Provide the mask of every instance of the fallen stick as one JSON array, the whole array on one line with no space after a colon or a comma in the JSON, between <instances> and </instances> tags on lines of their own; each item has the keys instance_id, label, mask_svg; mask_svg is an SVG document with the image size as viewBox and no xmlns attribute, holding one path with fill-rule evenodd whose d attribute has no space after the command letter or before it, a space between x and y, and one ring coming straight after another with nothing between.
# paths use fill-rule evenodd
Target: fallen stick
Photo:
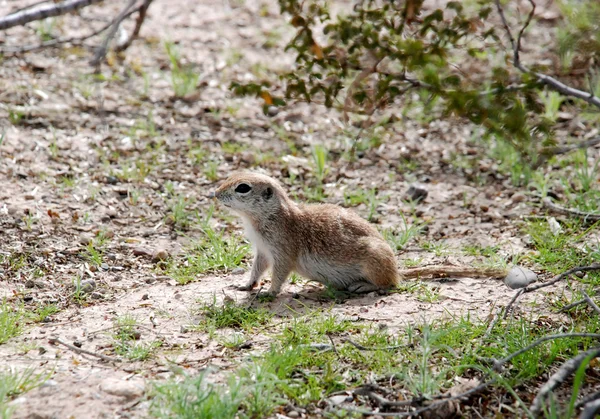
<instances>
[{"instance_id":1,"label":"fallen stick","mask_svg":"<svg viewBox=\"0 0 600 419\"><path fill-rule=\"evenodd\" d=\"M39 7L32 10L27 9L14 13L8 15L0 19L0 30L4 30L16 26L25 24L34 21L62 15L88 6L95 3L100 3L105 0L75 0L68 2L63 2L56 4L51 4L43 7Z\"/></svg>"},{"instance_id":2,"label":"fallen stick","mask_svg":"<svg viewBox=\"0 0 600 419\"><path fill-rule=\"evenodd\" d=\"M593 222L600 221L600 214L588 213L573 209L566 208L558 205L553 202L550 198L547 197L543 199L543 205L551 211L558 214L579 218L583 219L585 221L591 221Z\"/></svg>"},{"instance_id":3,"label":"fallen stick","mask_svg":"<svg viewBox=\"0 0 600 419\"><path fill-rule=\"evenodd\" d=\"M532 414L537 418L541 415L543 408L543 403L551 392L565 382L580 366L586 359L590 361L600 355L600 347L597 347L581 353L565 362L548 380L541 388L534 399L530 409Z\"/></svg>"},{"instance_id":4,"label":"fallen stick","mask_svg":"<svg viewBox=\"0 0 600 419\"><path fill-rule=\"evenodd\" d=\"M591 298L585 291L581 290L580 291L584 297L585 300L596 313L600 315L600 308Z\"/></svg>"},{"instance_id":5,"label":"fallen stick","mask_svg":"<svg viewBox=\"0 0 600 419\"><path fill-rule=\"evenodd\" d=\"M84 354L99 358L108 362L122 362L120 359L114 358L101 354L86 350L67 343L58 338L50 338L49 341L52 344L58 344L62 345L71 350L77 353Z\"/></svg>"},{"instance_id":6,"label":"fallen stick","mask_svg":"<svg viewBox=\"0 0 600 419\"><path fill-rule=\"evenodd\" d=\"M11 54L15 54L40 50L46 48L58 47L63 44L69 43L73 45L81 45L84 41L100 34L110 28L116 20L116 18L105 25L98 29L84 36L68 37L59 38L35 44L20 46L12 46L0 47L0 52ZM137 8L128 12L125 17L126 18L139 11L139 9Z\"/></svg>"}]
</instances>

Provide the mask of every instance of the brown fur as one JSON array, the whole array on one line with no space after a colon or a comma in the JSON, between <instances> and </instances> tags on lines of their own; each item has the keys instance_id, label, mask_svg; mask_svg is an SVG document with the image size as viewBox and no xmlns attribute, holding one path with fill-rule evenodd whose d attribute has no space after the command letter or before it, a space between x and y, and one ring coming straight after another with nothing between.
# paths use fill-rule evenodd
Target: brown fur
<instances>
[{"instance_id":1,"label":"brown fur","mask_svg":"<svg viewBox=\"0 0 600 419\"><path fill-rule=\"evenodd\" d=\"M250 280L242 289L251 290L270 266L273 272L272 283L268 293L276 295L293 270L310 279L338 289L354 292L364 292L395 287L400 281L394 252L375 228L352 211L331 204L297 205L287 195L284 189L276 180L264 175L248 172L240 172L232 175L216 190L215 197L242 217L248 238L255 248L255 257ZM247 185L251 188L247 193L242 185Z\"/></svg>"}]
</instances>

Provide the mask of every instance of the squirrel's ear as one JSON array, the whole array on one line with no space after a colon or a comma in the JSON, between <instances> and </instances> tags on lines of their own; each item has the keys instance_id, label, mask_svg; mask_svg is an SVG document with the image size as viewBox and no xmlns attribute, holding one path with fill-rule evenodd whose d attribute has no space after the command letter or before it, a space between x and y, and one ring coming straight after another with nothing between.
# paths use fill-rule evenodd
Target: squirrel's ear
<instances>
[{"instance_id":1,"label":"squirrel's ear","mask_svg":"<svg viewBox=\"0 0 600 419\"><path fill-rule=\"evenodd\" d=\"M269 200L273 195L273 190L269 187L267 187L262 193L262 195L265 200Z\"/></svg>"}]
</instances>

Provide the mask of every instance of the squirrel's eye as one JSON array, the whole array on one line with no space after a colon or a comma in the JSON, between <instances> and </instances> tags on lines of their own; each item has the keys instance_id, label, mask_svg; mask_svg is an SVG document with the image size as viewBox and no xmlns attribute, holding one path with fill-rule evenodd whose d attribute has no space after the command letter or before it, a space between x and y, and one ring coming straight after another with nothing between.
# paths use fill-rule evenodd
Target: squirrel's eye
<instances>
[{"instance_id":1,"label":"squirrel's eye","mask_svg":"<svg viewBox=\"0 0 600 419\"><path fill-rule=\"evenodd\" d=\"M240 183L235 189L235 192L238 193L244 194L250 192L251 188L252 189L250 185L244 183Z\"/></svg>"}]
</instances>

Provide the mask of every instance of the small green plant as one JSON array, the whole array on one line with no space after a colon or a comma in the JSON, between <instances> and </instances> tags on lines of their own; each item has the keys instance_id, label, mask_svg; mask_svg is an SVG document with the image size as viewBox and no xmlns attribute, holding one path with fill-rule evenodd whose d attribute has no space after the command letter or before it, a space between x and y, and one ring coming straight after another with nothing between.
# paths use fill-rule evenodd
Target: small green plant
<instances>
[{"instance_id":1,"label":"small green plant","mask_svg":"<svg viewBox=\"0 0 600 419\"><path fill-rule=\"evenodd\" d=\"M181 284L185 284L194 280L198 275L212 271L229 270L240 266L246 257L249 247L240 237L234 235L226 236L224 231L218 232L208 223L215 208L211 207L206 218L202 223L201 230L201 236L186 249L183 259L172 261L167 269L170 275Z\"/></svg>"},{"instance_id":2,"label":"small green plant","mask_svg":"<svg viewBox=\"0 0 600 419\"><path fill-rule=\"evenodd\" d=\"M24 313L22 309L13 307L5 299L0 306L0 344L3 344L11 338L17 336L22 332Z\"/></svg>"},{"instance_id":3,"label":"small green plant","mask_svg":"<svg viewBox=\"0 0 600 419\"><path fill-rule=\"evenodd\" d=\"M218 171L219 163L219 162L211 160L204 163L204 165L203 172L207 179L211 181L215 181L219 179Z\"/></svg>"},{"instance_id":4,"label":"small green plant","mask_svg":"<svg viewBox=\"0 0 600 419\"><path fill-rule=\"evenodd\" d=\"M47 304L34 308L36 309L32 312L28 314L34 322L43 322L47 320L50 316L59 312L60 310L56 304Z\"/></svg>"},{"instance_id":5,"label":"small green plant","mask_svg":"<svg viewBox=\"0 0 600 419\"><path fill-rule=\"evenodd\" d=\"M162 346L162 342L157 340L149 342L140 342L141 334L138 330L138 321L131 315L125 315L116 318L114 322L115 328L115 332L113 336L115 353L132 361L143 361L149 359L157 348Z\"/></svg>"},{"instance_id":6,"label":"small green plant","mask_svg":"<svg viewBox=\"0 0 600 419\"><path fill-rule=\"evenodd\" d=\"M23 112L9 108L8 113L9 122L13 125L20 125L25 115Z\"/></svg>"},{"instance_id":7,"label":"small green plant","mask_svg":"<svg viewBox=\"0 0 600 419\"><path fill-rule=\"evenodd\" d=\"M195 91L199 78L199 74L195 72L191 65L182 65L179 51L173 42L168 41L163 44L171 64L171 82L174 93L176 97L184 97Z\"/></svg>"},{"instance_id":8,"label":"small green plant","mask_svg":"<svg viewBox=\"0 0 600 419\"><path fill-rule=\"evenodd\" d=\"M396 250L401 250L413 239L419 236L424 230L424 225L416 220L412 225L408 225L406 218L402 214L403 227L401 230L391 229L390 228L382 230L382 234L385 240Z\"/></svg>"},{"instance_id":9,"label":"small green plant","mask_svg":"<svg viewBox=\"0 0 600 419\"><path fill-rule=\"evenodd\" d=\"M156 418L173 418L192 419L196 418L213 419L233 419L237 417L240 406L247 395L247 389L243 388L242 384L235 376L231 375L225 384L215 384L208 379L209 370L204 370L199 376L195 377L186 376L183 380L175 380L164 383L156 382L149 394L151 402L149 411Z\"/></svg>"},{"instance_id":10,"label":"small green plant","mask_svg":"<svg viewBox=\"0 0 600 419\"><path fill-rule=\"evenodd\" d=\"M14 407L9 406L8 403L13 397L26 393L38 387L50 378L53 373L44 371L38 373L32 368L28 368L23 370L11 369L0 371L0 418L9 419L14 412Z\"/></svg>"},{"instance_id":11,"label":"small green plant","mask_svg":"<svg viewBox=\"0 0 600 419\"><path fill-rule=\"evenodd\" d=\"M169 209L169 213L167 217L168 222L172 223L176 227L182 230L188 229L196 212L188 210L188 206L194 203L194 199L179 195L177 195L172 197L168 203Z\"/></svg>"},{"instance_id":12,"label":"small green plant","mask_svg":"<svg viewBox=\"0 0 600 419\"><path fill-rule=\"evenodd\" d=\"M271 312L263 308L255 308L238 305L232 302L225 302L221 305L217 305L216 300L213 300L212 303L204 304L199 311L203 314L203 318L198 326L198 330L204 330L228 328L240 329L248 331L259 326L267 324L273 316Z\"/></svg>"},{"instance_id":13,"label":"small green plant","mask_svg":"<svg viewBox=\"0 0 600 419\"><path fill-rule=\"evenodd\" d=\"M328 154L328 150L324 146L320 144L316 144L311 148L312 152L314 171L315 169L315 175L317 179L319 185L322 185L329 171L327 167Z\"/></svg>"},{"instance_id":14,"label":"small green plant","mask_svg":"<svg viewBox=\"0 0 600 419\"><path fill-rule=\"evenodd\" d=\"M134 189L130 189L127 191L130 204L133 206L137 206L138 203L140 198L141 193L138 189L132 188Z\"/></svg>"},{"instance_id":15,"label":"small green plant","mask_svg":"<svg viewBox=\"0 0 600 419\"><path fill-rule=\"evenodd\" d=\"M82 279L80 275L77 275L73 280L73 286L72 299L78 304L82 304L87 298L88 293L84 289L82 285Z\"/></svg>"},{"instance_id":16,"label":"small green plant","mask_svg":"<svg viewBox=\"0 0 600 419\"><path fill-rule=\"evenodd\" d=\"M100 246L92 241L87 244L83 253L83 258L90 263L95 266L100 266L103 261L103 252Z\"/></svg>"},{"instance_id":17,"label":"small green plant","mask_svg":"<svg viewBox=\"0 0 600 419\"><path fill-rule=\"evenodd\" d=\"M544 106L545 110L544 117L548 119L554 123L557 119L560 108L565 99L560 93L553 91L546 90L539 93L540 98Z\"/></svg>"},{"instance_id":18,"label":"small green plant","mask_svg":"<svg viewBox=\"0 0 600 419\"><path fill-rule=\"evenodd\" d=\"M37 26L36 31L39 38L43 42L52 40L54 37L53 32L56 26L56 19L51 17L39 20Z\"/></svg>"},{"instance_id":19,"label":"small green plant","mask_svg":"<svg viewBox=\"0 0 600 419\"><path fill-rule=\"evenodd\" d=\"M427 251L432 252L438 257L440 257L446 254L448 250L448 247L446 243L442 241L436 242L429 241L427 242L423 242L421 245L422 249L426 250Z\"/></svg>"}]
</instances>

